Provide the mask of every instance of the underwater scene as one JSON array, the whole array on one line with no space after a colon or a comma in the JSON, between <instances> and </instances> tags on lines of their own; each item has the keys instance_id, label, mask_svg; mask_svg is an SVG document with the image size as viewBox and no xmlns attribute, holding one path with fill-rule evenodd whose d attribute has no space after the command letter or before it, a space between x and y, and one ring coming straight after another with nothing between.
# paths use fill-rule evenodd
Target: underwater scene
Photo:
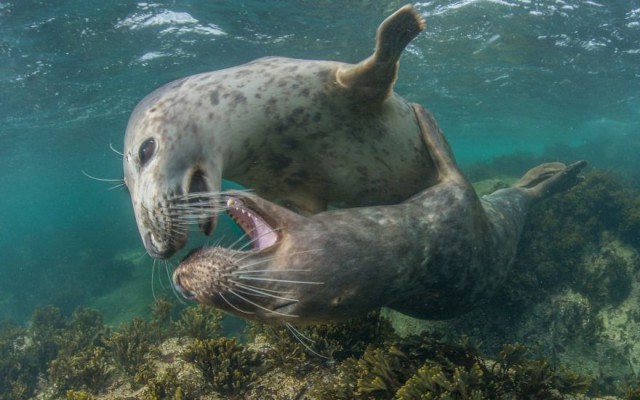
<instances>
[{"instance_id":1,"label":"underwater scene","mask_svg":"<svg viewBox=\"0 0 640 400\"><path fill-rule=\"evenodd\" d=\"M0 399L640 399L640 0L451 0L415 2L371 0L184 1L0 0L0 180L4 195L0 202ZM265 274L286 238L300 238L311 229L302 219L326 228L308 246L281 258L311 265L269 278ZM251 281L215 297L208 292L211 265L228 261L255 269L224 273ZM393 217L396 203L415 218L399 222L404 234L357 225L373 210ZM202 139L203 121L216 121L215 135L215 140ZM455 180L464 190L441 198L439 190ZM326 293L343 285L357 294L328 299ZM426 231L440 247L410 241ZM166 183L165 198L155 198L158 181ZM278 284L299 285L295 296ZM292 133L275 147L268 139ZM247 261L262 251L269 255L253 264ZM238 67L269 55L297 60L268 59ZM233 259L219 247L239 249ZM229 197L217 198L218 190L234 190ZM186 77L236 67L228 72ZM449 270L447 261L467 270ZM452 254L469 264L451 262ZM416 253L422 262L406 261Z\"/></svg>"}]
</instances>

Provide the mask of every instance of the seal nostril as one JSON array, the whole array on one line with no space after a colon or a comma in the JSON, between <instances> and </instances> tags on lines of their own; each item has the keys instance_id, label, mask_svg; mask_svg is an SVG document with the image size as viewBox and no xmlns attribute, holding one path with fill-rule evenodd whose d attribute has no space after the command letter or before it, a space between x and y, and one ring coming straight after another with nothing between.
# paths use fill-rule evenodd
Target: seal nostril
<instances>
[{"instance_id":1,"label":"seal nostril","mask_svg":"<svg viewBox=\"0 0 640 400\"><path fill-rule=\"evenodd\" d=\"M194 300L195 298L195 294L182 286L179 274L174 274L173 281L173 283L174 287L179 294L183 297L188 300Z\"/></svg>"}]
</instances>

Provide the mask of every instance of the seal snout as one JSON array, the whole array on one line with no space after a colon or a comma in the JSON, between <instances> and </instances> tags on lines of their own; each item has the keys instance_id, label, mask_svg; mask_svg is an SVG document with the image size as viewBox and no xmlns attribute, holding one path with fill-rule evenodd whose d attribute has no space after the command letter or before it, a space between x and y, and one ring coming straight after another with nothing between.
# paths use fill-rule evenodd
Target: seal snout
<instances>
[{"instance_id":1,"label":"seal snout","mask_svg":"<svg viewBox=\"0 0 640 400\"><path fill-rule=\"evenodd\" d=\"M144 237L144 244L145 248L151 257L155 258L164 259L171 257L175 252L172 248L166 247L168 248L161 249L157 246L154 240L151 232L147 232L147 233Z\"/></svg>"}]
</instances>

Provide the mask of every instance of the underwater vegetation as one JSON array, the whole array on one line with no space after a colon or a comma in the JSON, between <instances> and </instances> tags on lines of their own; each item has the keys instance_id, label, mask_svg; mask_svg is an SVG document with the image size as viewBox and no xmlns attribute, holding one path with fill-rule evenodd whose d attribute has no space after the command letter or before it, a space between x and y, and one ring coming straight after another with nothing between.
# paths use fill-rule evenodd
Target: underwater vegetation
<instances>
[{"instance_id":1,"label":"underwater vegetation","mask_svg":"<svg viewBox=\"0 0 640 400\"><path fill-rule=\"evenodd\" d=\"M323 324L301 328L285 327L280 328L251 323L249 332L255 343L262 343L269 349L265 353L265 361L268 365L283 366L292 374L304 375L306 368L318 363L341 361L349 357L362 355L371 344L380 345L393 334L393 329L386 319L381 318L377 310L361 317L352 319L347 322L331 324ZM295 336L300 340L290 340Z\"/></svg>"},{"instance_id":2,"label":"underwater vegetation","mask_svg":"<svg viewBox=\"0 0 640 400\"><path fill-rule=\"evenodd\" d=\"M610 172L593 171L586 175L585 181L568 192L536 206L531 210L522 238L509 282L504 288L505 294L501 301L515 302L517 307L537 301L567 285L587 297L596 308L621 302L630 294L632 276L640 267L628 268L625 261L614 251L595 252L611 239L612 235L636 248L640 248L640 191L622 185L621 179Z\"/></svg>"},{"instance_id":3,"label":"underwater vegetation","mask_svg":"<svg viewBox=\"0 0 640 400\"><path fill-rule=\"evenodd\" d=\"M248 333L254 342L244 343L238 339L219 336L220 313L201 306L187 308L175 314L176 305L167 306L167 299L160 299L153 307L149 321L138 318L113 330L105 326L98 312L79 307L71 316L65 316L59 309L48 307L35 311L32 325L26 329L7 323L3 323L0 339L2 382L0 399L28 398L85 400L109 398L156 399L240 398L247 399L276 399L297 398L322 399L434 399L514 398L559 399L566 393L586 393L590 378L553 367L548 360L535 358L523 345L506 345L495 360L485 359L467 340L451 345L433 334L400 338L395 334L388 321L375 312L352 321L295 329L305 344L288 331L253 325ZM184 332L196 332L192 337ZM181 336L171 338L177 331ZM179 315L175 321L170 315Z\"/></svg>"},{"instance_id":4,"label":"underwater vegetation","mask_svg":"<svg viewBox=\"0 0 640 400\"><path fill-rule=\"evenodd\" d=\"M256 371L261 364L260 354L237 342L235 338L218 337L214 339L194 340L181 355L185 360L194 364L203 374L206 382L210 385L213 391L222 394L228 394L238 393L249 383L257 379Z\"/></svg>"},{"instance_id":5,"label":"underwater vegetation","mask_svg":"<svg viewBox=\"0 0 640 400\"><path fill-rule=\"evenodd\" d=\"M616 394L628 399L640 398L634 358L637 337L625 330L615 334L622 350L603 340L611 326L640 326L640 309L626 308L639 293L640 260L633 250L640 242L640 194L609 173L593 170L579 187L533 209L510 278L494 300L485 306L504 316L493 319L470 317L458 332L469 332L471 341L453 331L398 336L395 325L377 311L346 322L298 328L251 325L235 338L222 336L223 312L201 305L189 307L178 306L171 298L161 297L151 306L148 319L137 317L114 328L105 325L101 313L82 307L70 313L53 306L36 309L27 328L8 322L0 323L0 400L32 398L47 399L210 399L221 398L264 399L557 399L580 398L603 393ZM615 382L602 362L599 370L575 372L580 362L565 367L560 356L566 352L570 356L587 357L589 352L618 360L628 372L621 384ZM526 315L540 303L543 311L531 323L530 332L484 343L482 329L519 330L516 317ZM577 343L584 347L580 354L568 351ZM550 336L550 346L537 342Z\"/></svg>"},{"instance_id":6,"label":"underwater vegetation","mask_svg":"<svg viewBox=\"0 0 640 400\"><path fill-rule=\"evenodd\" d=\"M60 390L77 385L103 384L109 371L101 345L108 330L103 324L101 313L84 308L77 308L69 318L65 317L60 309L49 306L34 311L29 329L23 329L9 323L3 323L0 332L0 375L3 379L0 383L0 399L16 399L29 398L34 391L38 382L38 377L42 374L49 376L52 386L58 386Z\"/></svg>"}]
</instances>

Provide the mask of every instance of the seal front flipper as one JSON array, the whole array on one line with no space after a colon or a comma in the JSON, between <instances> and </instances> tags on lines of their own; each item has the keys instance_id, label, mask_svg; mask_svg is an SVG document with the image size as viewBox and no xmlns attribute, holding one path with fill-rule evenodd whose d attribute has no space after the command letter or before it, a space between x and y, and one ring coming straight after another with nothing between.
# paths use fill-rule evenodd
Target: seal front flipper
<instances>
[{"instance_id":1,"label":"seal front flipper","mask_svg":"<svg viewBox=\"0 0 640 400\"><path fill-rule=\"evenodd\" d=\"M424 18L410 5L405 5L382 22L377 31L376 40L376 48L374 54L357 64L352 66L340 68L336 73L337 82L342 86L351 90L358 96L381 101L387 98L391 92L397 77L398 61L404 49L425 27Z\"/></svg>"},{"instance_id":2,"label":"seal front flipper","mask_svg":"<svg viewBox=\"0 0 640 400\"><path fill-rule=\"evenodd\" d=\"M421 105L413 103L411 106L416 116L425 145L433 161L438 172L438 182L442 183L445 180L458 182L469 185L466 179L459 170L449 144L437 124L434 117Z\"/></svg>"}]
</instances>

